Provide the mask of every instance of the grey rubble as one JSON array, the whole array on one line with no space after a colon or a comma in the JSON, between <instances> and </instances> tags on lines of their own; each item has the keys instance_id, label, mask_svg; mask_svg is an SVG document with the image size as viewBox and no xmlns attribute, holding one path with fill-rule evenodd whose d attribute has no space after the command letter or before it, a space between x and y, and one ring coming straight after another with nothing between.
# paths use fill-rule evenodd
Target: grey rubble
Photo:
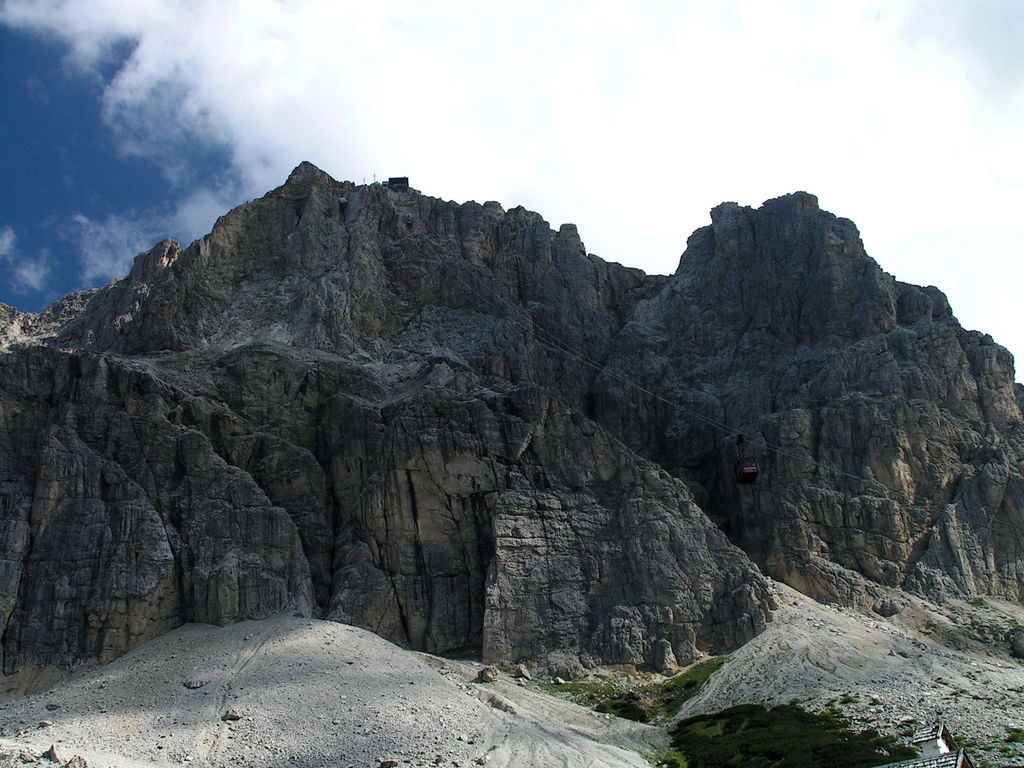
<instances>
[{"instance_id":1,"label":"grey rubble","mask_svg":"<svg viewBox=\"0 0 1024 768\"><path fill-rule=\"evenodd\" d=\"M734 649L766 627L773 606L762 571L818 598L869 607L891 586L930 596L1020 595L1021 423L1010 355L987 337L960 329L940 291L897 283L866 255L853 224L820 210L811 194L786 195L755 210L724 203L691 239L674 276L652 276L589 256L572 224L553 232L538 214L493 203L460 205L377 185L342 184L304 162L282 187L221 217L211 234L185 249L168 240L138 257L130 274L97 291L70 295L38 316L0 307L0 618L4 672L111 659L184 622L228 623L287 611L353 623L410 648L510 665L523 660L563 676L597 664L687 662L702 652ZM732 483L732 429L782 449L761 449L762 478L752 491Z\"/></svg>"}]
</instances>

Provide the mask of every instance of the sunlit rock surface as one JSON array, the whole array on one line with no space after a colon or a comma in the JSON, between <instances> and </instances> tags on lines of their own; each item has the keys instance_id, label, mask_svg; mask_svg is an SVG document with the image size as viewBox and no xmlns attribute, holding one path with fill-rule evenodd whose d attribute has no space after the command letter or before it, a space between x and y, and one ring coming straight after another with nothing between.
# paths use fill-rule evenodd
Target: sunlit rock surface
<instances>
[{"instance_id":1,"label":"sunlit rock surface","mask_svg":"<svg viewBox=\"0 0 1024 768\"><path fill-rule=\"evenodd\" d=\"M753 210L726 203L714 209L712 225L694 233L674 276L652 276L589 256L572 224L555 231L537 214L492 203L460 205L382 186L340 183L304 162L282 187L221 217L211 234L184 249L168 240L138 257L129 275L100 290L72 295L38 316L2 308L0 335L0 615L4 670L109 659L185 621L225 623L288 611L354 623L408 647L511 664L524 659L566 675L596 664L686 662L702 651L733 649L766 627L772 607L762 570L815 597L870 607L881 584L932 596L1021 595L1021 420L1010 355L988 337L961 329L939 290L899 284L866 255L853 223L820 210L811 194L791 194ZM738 431L762 468L757 484L739 487L732 477Z\"/></svg>"}]
</instances>

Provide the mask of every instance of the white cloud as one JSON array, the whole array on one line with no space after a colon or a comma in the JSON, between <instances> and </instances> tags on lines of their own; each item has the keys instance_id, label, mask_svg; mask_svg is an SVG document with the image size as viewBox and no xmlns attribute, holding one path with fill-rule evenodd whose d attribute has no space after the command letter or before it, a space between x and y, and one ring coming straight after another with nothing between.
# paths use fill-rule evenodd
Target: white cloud
<instances>
[{"instance_id":1,"label":"white cloud","mask_svg":"<svg viewBox=\"0 0 1024 768\"><path fill-rule=\"evenodd\" d=\"M1021 7L1018 0L976 0L967 4L956 0L910 0L902 25L904 36L917 43L937 49L940 55L952 53L972 85L983 98L995 102L990 105L997 108L1007 97L1021 99L1024 82L1024 60L1020 55L1021 23Z\"/></svg>"},{"instance_id":2,"label":"white cloud","mask_svg":"<svg viewBox=\"0 0 1024 768\"><path fill-rule=\"evenodd\" d=\"M34 258L18 253L16 234L10 226L5 226L0 231L0 262L4 263L9 272L12 286L17 293L25 293L30 290L38 291L42 289L50 272L48 264L48 254L44 251Z\"/></svg>"},{"instance_id":3,"label":"white cloud","mask_svg":"<svg viewBox=\"0 0 1024 768\"><path fill-rule=\"evenodd\" d=\"M16 237L12 227L6 226L0 230L0 258L4 258L13 252L16 242Z\"/></svg>"},{"instance_id":4,"label":"white cloud","mask_svg":"<svg viewBox=\"0 0 1024 768\"><path fill-rule=\"evenodd\" d=\"M22 257L12 263L12 270L15 289L19 292L24 293L30 290L35 291L42 290L47 283L50 272L47 252L42 252L36 258Z\"/></svg>"},{"instance_id":5,"label":"white cloud","mask_svg":"<svg viewBox=\"0 0 1024 768\"><path fill-rule=\"evenodd\" d=\"M209 232L216 220L239 202L240 192L234 184L225 184L218 188L200 187L187 196L176 202L174 210L168 217L172 225L170 229L187 242Z\"/></svg>"},{"instance_id":6,"label":"white cloud","mask_svg":"<svg viewBox=\"0 0 1024 768\"><path fill-rule=\"evenodd\" d=\"M81 214L75 214L72 218L71 237L79 246L83 280L90 285L102 280L106 281L128 272L135 256L151 247L159 238L152 224L143 219L111 215L100 221L95 221Z\"/></svg>"},{"instance_id":7,"label":"white cloud","mask_svg":"<svg viewBox=\"0 0 1024 768\"><path fill-rule=\"evenodd\" d=\"M404 174L429 195L528 205L558 224L574 220L591 251L661 274L674 270L691 230L708 222L707 210L723 199L753 205L798 188L818 194L824 207L858 222L871 255L902 280L941 283L935 263L952 262L956 283L969 284L977 273L996 273L1012 283L1024 278L1009 244L1024 240L1021 124L1024 120L1024 61L1018 55L1024 6L1012 0L811 3L738 0L731 2L543 3L539 0L455 1L431 5L404 0L354 4L314 0L251 0L244 5L213 0L7 0L0 21L60 37L79 68L108 67L117 45L134 44L131 54L104 88L105 115L123 150L155 161L181 200L166 219L188 233L235 203L280 184L294 165L307 158L341 179ZM232 158L229 178L207 179L203 169L181 163L194 146L218 147ZM971 291L954 308L966 325L978 327L983 318ZM86 265L89 273L106 274L125 257ZM982 255L972 252L972 242L996 242Z\"/></svg>"}]
</instances>

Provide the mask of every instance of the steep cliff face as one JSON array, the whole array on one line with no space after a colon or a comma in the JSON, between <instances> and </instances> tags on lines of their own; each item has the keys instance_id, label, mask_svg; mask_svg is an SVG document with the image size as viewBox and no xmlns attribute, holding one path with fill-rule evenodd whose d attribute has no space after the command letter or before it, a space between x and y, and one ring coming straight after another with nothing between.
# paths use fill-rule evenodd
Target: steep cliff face
<instances>
[{"instance_id":1,"label":"steep cliff face","mask_svg":"<svg viewBox=\"0 0 1024 768\"><path fill-rule=\"evenodd\" d=\"M705 510L770 574L818 598L871 605L873 583L904 587L932 596L995 594L1018 600L1024 595L1024 574L1017 554L1024 486L1021 482L1021 412L1014 395L1012 357L989 337L959 327L942 292L896 282L866 255L854 224L819 210L815 197L800 193L769 201L757 211L727 203L712 210L712 225L693 234L677 271L657 295L643 302L618 338L599 392L601 421L676 475L689 478ZM755 488L738 487L729 477L737 434L760 460L762 475ZM640 397L607 374L614 372L640 382L682 407Z\"/></svg>"},{"instance_id":2,"label":"steep cliff face","mask_svg":"<svg viewBox=\"0 0 1024 768\"><path fill-rule=\"evenodd\" d=\"M770 606L757 568L698 510L686 485L624 446L586 414L593 359L600 359L636 303L665 281L586 256L574 227L552 232L539 215L490 203L457 205L388 189L338 183L305 164L281 188L222 217L211 234L183 251L170 240L139 256L131 272L56 320L20 315L3 359L0 459L5 487L3 561L9 575L3 603L5 669L111 657L183 620L226 622L282 611L313 613L359 624L403 644L435 652L471 652L500 663L527 659L567 674L596 663L646 663L669 646L680 663L703 649L734 647L764 627Z\"/></svg>"},{"instance_id":3,"label":"steep cliff face","mask_svg":"<svg viewBox=\"0 0 1024 768\"><path fill-rule=\"evenodd\" d=\"M309 566L296 531L285 510L273 504L251 476L218 457L207 435L168 420L175 403L186 396L112 358L29 347L5 355L0 370L0 400L3 534L0 541L5 589L2 598L5 668L9 673L22 663L68 665L83 657L106 661L187 619L222 623L278 611L311 609Z\"/></svg>"},{"instance_id":4,"label":"steep cliff face","mask_svg":"<svg viewBox=\"0 0 1024 768\"><path fill-rule=\"evenodd\" d=\"M675 276L654 277L588 256L571 224L555 232L537 214L492 203L459 205L385 187L344 184L303 163L282 187L223 216L210 235L183 249L168 240L138 257L129 275L98 291L70 296L37 317L6 310L0 335L0 604L4 669L110 658L182 621L228 622L288 610L356 623L413 648L512 662L525 658L567 674L596 663L646 663L735 647L765 627L771 608L759 567L816 596L870 604L877 583L933 594L995 593L1019 599L1020 418L1009 355L989 339L960 329L939 291L897 284L865 255L853 224L820 211L810 195L783 197L754 212L728 203L715 209L712 226L694 233ZM739 489L731 479L735 430L757 448L764 472L756 487Z\"/></svg>"}]
</instances>

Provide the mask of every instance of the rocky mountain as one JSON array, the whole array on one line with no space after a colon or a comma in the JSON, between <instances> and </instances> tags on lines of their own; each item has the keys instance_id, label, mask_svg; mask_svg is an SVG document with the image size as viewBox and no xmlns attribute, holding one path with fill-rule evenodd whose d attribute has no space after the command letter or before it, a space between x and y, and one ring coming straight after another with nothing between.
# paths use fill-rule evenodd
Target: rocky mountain
<instances>
[{"instance_id":1,"label":"rocky mountain","mask_svg":"<svg viewBox=\"0 0 1024 768\"><path fill-rule=\"evenodd\" d=\"M688 478L704 510L768 573L812 596L829 601L872 604L881 584L938 598L990 594L1018 601L1024 596L1018 536L1024 492L1021 479L1021 411L1015 395L1012 356L989 336L960 328L942 292L897 282L866 255L854 223L819 210L814 196L800 193L769 201L757 211L727 203L712 209L712 225L693 234L677 271L657 295L642 303L618 336L600 388L601 422L677 476ZM724 422L761 447L767 471L753 494L731 482L720 430L707 428ZM630 397L626 381L637 382L665 399Z\"/></svg>"},{"instance_id":2,"label":"rocky mountain","mask_svg":"<svg viewBox=\"0 0 1024 768\"><path fill-rule=\"evenodd\" d=\"M183 250L170 240L137 257L131 273L102 289L68 296L37 316L0 306L0 622L4 672L108 660L184 622L226 623L284 612L354 623L410 648L510 664L523 660L564 676L597 664L647 664L661 668L741 645L766 627L774 607L764 573L817 599L882 610L895 588L933 597L1021 596L1022 422L1009 353L986 336L960 328L941 292L898 283L867 256L853 223L820 210L813 196L797 192L754 210L727 203L713 209L712 225L693 233L674 276L652 276L589 256L572 224L553 231L539 215L519 208L439 201L412 190L338 182L305 162L277 189L222 216L210 234ZM757 484L739 486L732 475L738 434L762 468Z\"/></svg>"}]
</instances>

